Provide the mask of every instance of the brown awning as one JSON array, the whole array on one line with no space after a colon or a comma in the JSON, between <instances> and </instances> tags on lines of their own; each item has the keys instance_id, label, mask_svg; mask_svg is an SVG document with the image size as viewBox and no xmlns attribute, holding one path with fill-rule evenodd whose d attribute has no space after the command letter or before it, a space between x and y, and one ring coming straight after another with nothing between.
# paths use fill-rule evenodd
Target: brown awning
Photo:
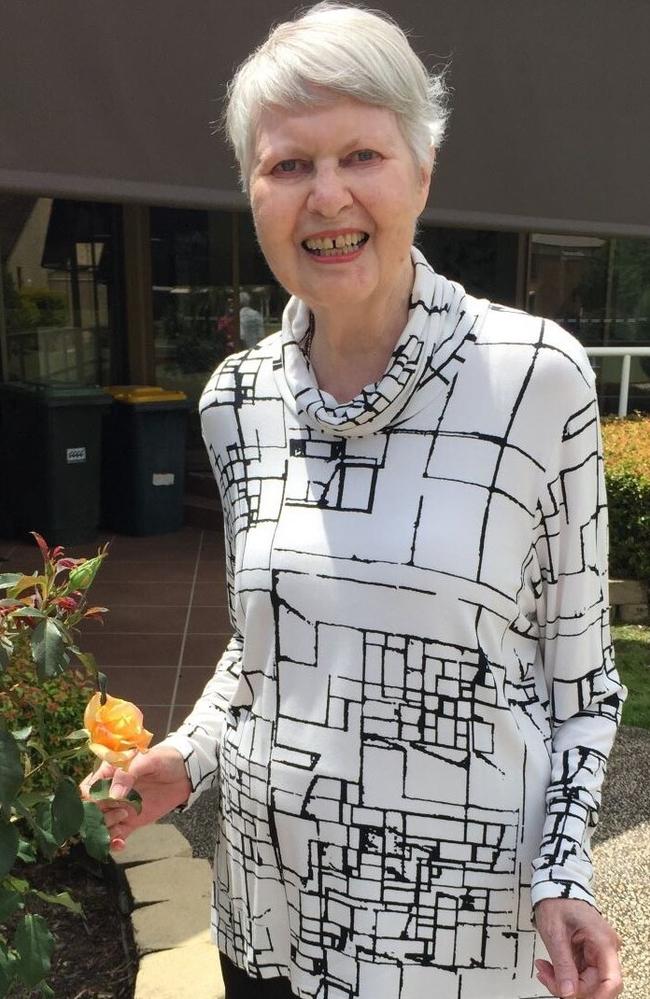
<instances>
[{"instance_id":1,"label":"brown awning","mask_svg":"<svg viewBox=\"0 0 650 999\"><path fill-rule=\"evenodd\" d=\"M427 4L406 0L385 6L412 34L415 46L428 59L451 57L455 108L448 139L441 151L427 218L443 224L650 236L650 130L648 126L650 5L632 0L509 0L438 0ZM238 61L263 38L270 23L291 14L295 3L209 0L67 0L63 5L39 0L3 0L0 31L0 190L81 198L223 208L243 204L232 162L222 139L211 134L210 122L219 115L225 83Z\"/></svg>"}]
</instances>

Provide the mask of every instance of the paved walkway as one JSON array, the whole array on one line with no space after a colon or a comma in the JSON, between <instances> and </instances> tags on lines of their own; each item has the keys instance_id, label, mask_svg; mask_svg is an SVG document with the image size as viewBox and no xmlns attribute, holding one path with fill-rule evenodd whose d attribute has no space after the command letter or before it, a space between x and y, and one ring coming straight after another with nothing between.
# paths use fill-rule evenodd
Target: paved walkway
<instances>
[{"instance_id":1,"label":"paved walkway","mask_svg":"<svg viewBox=\"0 0 650 999\"><path fill-rule=\"evenodd\" d=\"M623 940L622 961L626 976L625 999L650 999L650 731L628 727L622 727L609 763L600 821L594 840L594 855L597 898L603 912L616 928ZM650 662L647 679L650 684Z\"/></svg>"},{"instance_id":2,"label":"paved walkway","mask_svg":"<svg viewBox=\"0 0 650 999\"><path fill-rule=\"evenodd\" d=\"M146 724L158 740L183 719L202 690L231 634L226 605L223 539L216 533L188 527L176 533L148 539L102 534L92 543L66 549L67 555L95 555L98 545L110 540L110 552L90 592L92 603L110 608L103 625L88 621L81 648L94 654L100 668L108 675L109 693L136 702L144 711ZM39 552L34 542L0 541L0 572L32 571L41 565Z\"/></svg>"}]
</instances>

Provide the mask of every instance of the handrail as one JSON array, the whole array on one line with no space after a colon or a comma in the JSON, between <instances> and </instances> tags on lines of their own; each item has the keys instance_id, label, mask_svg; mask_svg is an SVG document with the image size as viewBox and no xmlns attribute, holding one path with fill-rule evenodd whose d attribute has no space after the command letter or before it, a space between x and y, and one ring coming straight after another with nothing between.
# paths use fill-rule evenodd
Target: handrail
<instances>
[{"instance_id":1,"label":"handrail","mask_svg":"<svg viewBox=\"0 0 650 999\"><path fill-rule=\"evenodd\" d=\"M627 415L628 406L631 360L631 356L650 356L650 346L623 347L585 346L586 353L590 356L622 356L621 384L620 382L618 415L621 419Z\"/></svg>"}]
</instances>

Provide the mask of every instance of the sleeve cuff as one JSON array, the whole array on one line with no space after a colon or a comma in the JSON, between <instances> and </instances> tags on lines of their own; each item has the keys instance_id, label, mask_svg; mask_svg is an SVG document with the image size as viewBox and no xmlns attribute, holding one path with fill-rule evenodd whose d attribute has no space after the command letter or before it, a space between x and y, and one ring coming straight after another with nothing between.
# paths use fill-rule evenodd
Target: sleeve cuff
<instances>
[{"instance_id":1,"label":"sleeve cuff","mask_svg":"<svg viewBox=\"0 0 650 999\"><path fill-rule=\"evenodd\" d=\"M531 903L533 911L537 903L544 899L551 898L560 898L578 900L586 902L599 911L593 893L591 889L559 872L554 873L552 879L538 880L531 885Z\"/></svg>"},{"instance_id":2,"label":"sleeve cuff","mask_svg":"<svg viewBox=\"0 0 650 999\"><path fill-rule=\"evenodd\" d=\"M174 814L182 814L189 810L196 802L204 791L213 785L201 779L198 770L197 751L191 739L183 734L173 733L165 737L159 744L173 749L180 753L183 759L186 773L191 786L191 791L186 802L173 810Z\"/></svg>"}]
</instances>

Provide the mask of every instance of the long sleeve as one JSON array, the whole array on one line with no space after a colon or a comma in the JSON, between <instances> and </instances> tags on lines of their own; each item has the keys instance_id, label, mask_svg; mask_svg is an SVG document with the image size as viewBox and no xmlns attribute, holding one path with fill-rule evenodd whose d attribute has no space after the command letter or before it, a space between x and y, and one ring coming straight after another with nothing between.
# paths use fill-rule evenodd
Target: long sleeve
<instances>
[{"instance_id":1,"label":"long sleeve","mask_svg":"<svg viewBox=\"0 0 650 999\"><path fill-rule=\"evenodd\" d=\"M190 713L175 732L171 733L163 740L163 744L176 749L182 754L192 790L183 811L191 807L203 792L217 785L219 776L218 758L228 710L236 691L240 678L244 638L237 626L234 605L234 539L227 504L222 490L222 504L224 511L224 528L227 593L229 616L233 630L233 634L217 663L214 672Z\"/></svg>"},{"instance_id":2,"label":"long sleeve","mask_svg":"<svg viewBox=\"0 0 650 999\"><path fill-rule=\"evenodd\" d=\"M615 668L609 621L608 566L608 523L601 436L594 376L584 352L568 375L563 397L567 402L563 426L551 454L545 488L539 502L535 548L540 572L536 585L537 612L552 726L552 774L546 797L546 818L538 857L534 860L531 893L533 905L545 897L579 898L593 904L590 839L598 817L602 785L625 694Z\"/></svg>"}]
</instances>

